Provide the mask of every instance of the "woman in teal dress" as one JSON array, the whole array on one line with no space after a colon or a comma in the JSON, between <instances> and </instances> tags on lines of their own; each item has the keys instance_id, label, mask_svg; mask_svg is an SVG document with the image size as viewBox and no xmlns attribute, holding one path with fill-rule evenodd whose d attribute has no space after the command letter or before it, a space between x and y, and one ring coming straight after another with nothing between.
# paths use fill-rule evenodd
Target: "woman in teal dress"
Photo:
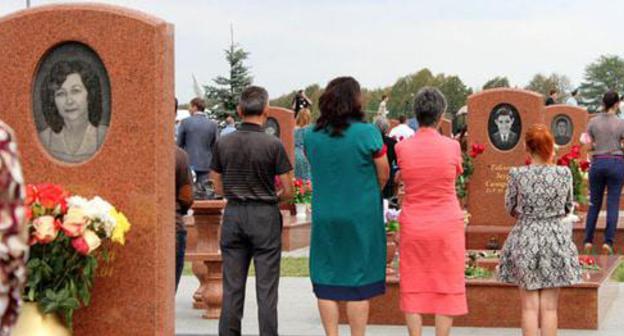
<instances>
[{"instance_id":1,"label":"woman in teal dress","mask_svg":"<svg viewBox=\"0 0 624 336\"><path fill-rule=\"evenodd\" d=\"M381 136L376 127L363 121L362 100L359 83L351 77L339 77L329 83L319 101L321 114L315 125L307 128L304 137L305 152L310 163L314 188L312 204L312 230L310 254L310 274L324 327L328 336L338 335L338 301L347 301L347 311L352 336L364 335L368 317L369 299L385 292L385 279L386 245L381 193L390 173Z\"/></svg>"},{"instance_id":2,"label":"woman in teal dress","mask_svg":"<svg viewBox=\"0 0 624 336\"><path fill-rule=\"evenodd\" d=\"M304 108L297 114L296 121L296 127L294 131L295 145L295 178L305 180L310 180L310 167L307 159L304 152L304 134L306 127L310 124L311 120L311 115L309 109Z\"/></svg>"}]
</instances>

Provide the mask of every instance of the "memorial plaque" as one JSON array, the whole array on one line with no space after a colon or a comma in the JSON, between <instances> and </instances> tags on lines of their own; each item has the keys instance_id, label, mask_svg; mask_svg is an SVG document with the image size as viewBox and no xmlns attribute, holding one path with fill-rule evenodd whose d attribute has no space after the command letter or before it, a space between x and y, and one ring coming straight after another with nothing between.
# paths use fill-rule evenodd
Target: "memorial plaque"
<instances>
[{"instance_id":1,"label":"memorial plaque","mask_svg":"<svg viewBox=\"0 0 624 336\"><path fill-rule=\"evenodd\" d=\"M567 105L552 105L545 108L545 123L550 127L556 143L559 148L559 154L563 155L568 152L573 145L581 145L580 140L581 134L586 131L589 118L588 112L584 109L579 107ZM582 153L586 153L585 148Z\"/></svg>"},{"instance_id":2,"label":"memorial plaque","mask_svg":"<svg viewBox=\"0 0 624 336\"><path fill-rule=\"evenodd\" d=\"M82 162L92 157L102 145L110 122L110 86L107 72L97 54L90 48L83 44L75 42L68 42L54 47L41 59L36 75L32 98L34 118L41 143L51 156L59 160L67 162Z\"/></svg>"},{"instance_id":3,"label":"memorial plaque","mask_svg":"<svg viewBox=\"0 0 624 336\"><path fill-rule=\"evenodd\" d=\"M294 131L296 123L294 116L294 111L289 110L284 108L269 106L267 113L267 120L265 123L265 132L280 138L289 156L290 162L294 165L295 160L294 153Z\"/></svg>"},{"instance_id":4,"label":"memorial plaque","mask_svg":"<svg viewBox=\"0 0 624 336\"><path fill-rule=\"evenodd\" d=\"M514 219L506 213L504 205L504 196L506 188L509 168L524 165L527 154L522 143L526 130L533 124L543 122L543 99L541 95L528 91L512 89L491 89L470 96L468 100L468 115L469 145L476 144L486 144L486 151L474 161L475 165L475 171L469 183L468 209L472 216L470 225L509 226L514 223Z\"/></svg>"},{"instance_id":5,"label":"memorial plaque","mask_svg":"<svg viewBox=\"0 0 624 336\"><path fill-rule=\"evenodd\" d=\"M0 118L14 129L23 158L22 163L27 183L59 183L72 192L87 197L102 196L126 214L132 225L124 247L114 249L111 264L101 268L95 278L90 307L79 309L74 318L74 332L75 336L174 335L174 150L172 109L174 100L173 65L173 27L156 17L119 7L89 4L40 6L0 18ZM55 153L54 143L45 143L39 134L49 126L49 108L58 107L57 96L72 95L81 101L82 113L88 113L91 127L106 129L95 149L80 156ZM79 110L75 102L62 102L66 119L73 118ZM56 66L71 69L56 81L46 85L45 78L57 72ZM100 85L99 103L93 105L98 99L88 87L95 83ZM90 75L85 77L72 65L60 63L75 63ZM54 96L42 97L43 92L51 89ZM99 120L91 115L96 109L100 112Z\"/></svg>"}]
</instances>

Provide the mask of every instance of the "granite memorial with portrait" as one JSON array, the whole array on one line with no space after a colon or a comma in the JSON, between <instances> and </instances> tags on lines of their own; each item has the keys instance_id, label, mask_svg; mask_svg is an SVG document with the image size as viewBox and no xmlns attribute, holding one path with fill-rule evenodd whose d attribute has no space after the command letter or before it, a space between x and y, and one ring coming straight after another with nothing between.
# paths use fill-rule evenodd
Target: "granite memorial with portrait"
<instances>
[{"instance_id":1,"label":"granite memorial with portrait","mask_svg":"<svg viewBox=\"0 0 624 336\"><path fill-rule=\"evenodd\" d=\"M36 72L32 98L34 118L41 143L48 153L54 158L65 162L76 163L84 161L92 157L103 144L110 121L110 86L107 72L98 55L86 45L76 42L67 42L54 47L43 56Z\"/></svg>"}]
</instances>

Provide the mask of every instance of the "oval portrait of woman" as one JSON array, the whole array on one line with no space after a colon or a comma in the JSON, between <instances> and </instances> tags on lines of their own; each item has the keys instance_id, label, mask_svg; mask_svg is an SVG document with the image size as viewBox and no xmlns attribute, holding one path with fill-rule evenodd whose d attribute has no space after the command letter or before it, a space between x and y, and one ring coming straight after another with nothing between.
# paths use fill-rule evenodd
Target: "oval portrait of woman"
<instances>
[{"instance_id":1,"label":"oval portrait of woman","mask_svg":"<svg viewBox=\"0 0 624 336\"><path fill-rule=\"evenodd\" d=\"M498 104L490 113L488 124L488 133L491 144L496 148L502 151L507 151L512 149L519 143L522 128L522 124L519 113L515 107L509 104Z\"/></svg>"},{"instance_id":2,"label":"oval portrait of woman","mask_svg":"<svg viewBox=\"0 0 624 336\"><path fill-rule=\"evenodd\" d=\"M94 156L102 146L110 123L110 87L109 80L105 67L96 52L84 44L76 42L67 42L53 48L46 53L40 62L36 74L32 97L34 118L41 143L51 156L59 160L70 163L80 163Z\"/></svg>"}]
</instances>

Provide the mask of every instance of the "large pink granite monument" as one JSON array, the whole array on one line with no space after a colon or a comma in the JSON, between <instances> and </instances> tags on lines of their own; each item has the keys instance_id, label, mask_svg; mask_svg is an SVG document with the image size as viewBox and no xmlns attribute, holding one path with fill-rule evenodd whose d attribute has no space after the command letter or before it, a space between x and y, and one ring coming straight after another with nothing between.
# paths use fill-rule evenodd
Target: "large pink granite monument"
<instances>
[{"instance_id":1,"label":"large pink granite monument","mask_svg":"<svg viewBox=\"0 0 624 336\"><path fill-rule=\"evenodd\" d=\"M81 4L44 6L19 12L0 19L0 118L14 128L22 156L23 169L27 183L51 182L61 184L71 191L88 197L98 195L110 201L126 214L133 226L124 247L114 251L113 263L96 277L91 305L79 311L74 318L74 335L103 336L174 335L174 164L173 109L174 104L173 59L173 27L163 20L138 12L112 6ZM105 137L85 141L77 152L69 152L40 136L50 124L45 94L48 76L59 62L66 62L66 68L81 62L82 69L89 68L96 74L92 82L83 77L86 86L99 85L100 95L88 95L90 114L96 107L99 114L92 121Z\"/></svg>"}]
</instances>

